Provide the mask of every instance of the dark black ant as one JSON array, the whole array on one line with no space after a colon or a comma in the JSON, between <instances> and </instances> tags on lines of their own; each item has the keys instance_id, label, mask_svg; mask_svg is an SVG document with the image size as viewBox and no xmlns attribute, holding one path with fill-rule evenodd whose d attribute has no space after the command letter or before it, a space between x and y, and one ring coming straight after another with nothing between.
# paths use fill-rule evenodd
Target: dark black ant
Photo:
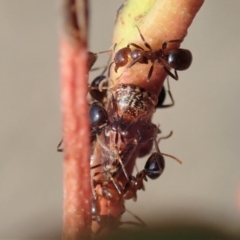
<instances>
[{"instance_id":1,"label":"dark black ant","mask_svg":"<svg viewBox=\"0 0 240 240\"><path fill-rule=\"evenodd\" d=\"M104 156L108 157L101 163L90 168L93 169L99 167L103 167L103 170L96 172L92 175L92 190L99 184L101 185L105 182L111 182L115 189L113 195L111 190L109 190L109 184L107 189L104 190L105 196L109 196L110 199L115 199L117 202L118 197L122 195L124 199L130 199L128 198L136 199L136 191L142 189L143 185L143 180L147 180L146 177L153 179L155 179L159 177L164 169L164 156L170 157L181 163L181 161L174 157L165 153L161 153L156 140L156 135L160 132L156 125L149 122L148 123L141 121L133 125L123 134L124 138L130 138L135 139L129 142L134 143L135 147L131 149L131 144L126 146L125 147L126 153L120 155L119 149L115 149L117 153L106 145L98 138L99 142L103 149L108 154L102 154L103 158ZM155 150L148 159L143 170L135 177L128 175L125 169L125 166L136 147L151 140L155 143ZM122 182L119 186L118 175L119 173L123 173L127 180L126 185ZM172 135L172 131L168 136L160 138L159 140L168 138ZM103 178L93 179L99 174L103 175ZM117 158L112 158L113 155ZM119 168L120 164L123 167ZM115 194L117 190L118 195Z\"/></svg>"},{"instance_id":2,"label":"dark black ant","mask_svg":"<svg viewBox=\"0 0 240 240\"><path fill-rule=\"evenodd\" d=\"M125 47L121 49L116 53L113 61L110 65L109 70L109 76L110 74L110 68L113 63L115 63L114 69L116 73L119 67L126 66L126 69L132 67L136 63L148 64L150 62L152 63L147 77L147 81L150 81L154 68L155 60L164 67L163 68L167 74L176 80L178 80L177 70L181 71L189 68L191 64L192 60L192 55L190 51L186 49L174 49L166 51L168 44L173 43L180 43L184 40L180 39L177 39L166 41L162 44L162 47L158 50L154 51L148 43L147 43L139 29L137 25L136 27L145 46L148 50L143 49L142 47L134 43L130 43ZM170 70L171 68L175 70L173 74ZM132 46L136 48L132 50L130 47ZM128 63L130 58L132 61Z\"/></svg>"},{"instance_id":3,"label":"dark black ant","mask_svg":"<svg viewBox=\"0 0 240 240\"><path fill-rule=\"evenodd\" d=\"M146 162L143 170L137 173L136 177L132 176L129 179L129 180L125 186L123 196L124 199L133 199L135 202L137 198L137 191L144 188L143 180L147 181L147 177L151 179L157 179L163 173L165 166L165 161L164 156L170 157L171 158L175 160L181 164L182 162L174 156L160 152L160 150L158 146L158 142L154 137L153 141L154 140L156 150L152 153ZM171 136L172 132L167 136L160 139L162 139L167 138Z\"/></svg>"}]
</instances>

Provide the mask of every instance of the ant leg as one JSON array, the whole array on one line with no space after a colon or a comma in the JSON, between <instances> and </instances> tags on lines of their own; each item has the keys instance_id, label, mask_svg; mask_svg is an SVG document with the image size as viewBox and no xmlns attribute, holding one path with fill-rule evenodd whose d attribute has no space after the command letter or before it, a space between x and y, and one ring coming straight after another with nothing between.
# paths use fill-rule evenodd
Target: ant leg
<instances>
[{"instance_id":1,"label":"ant leg","mask_svg":"<svg viewBox=\"0 0 240 240\"><path fill-rule=\"evenodd\" d=\"M178 74L176 70L177 69L174 69L175 79L178 80Z\"/></svg>"},{"instance_id":2,"label":"ant leg","mask_svg":"<svg viewBox=\"0 0 240 240\"><path fill-rule=\"evenodd\" d=\"M63 139L61 139L61 140L57 146L57 151L59 152L63 152L63 148L61 146L63 142Z\"/></svg>"},{"instance_id":3,"label":"ant leg","mask_svg":"<svg viewBox=\"0 0 240 240\"><path fill-rule=\"evenodd\" d=\"M108 112L109 116L114 116L114 114L116 114L117 109L117 105L115 100L114 97L113 93L112 92L110 87L109 92L109 94L112 96L109 96L109 100L107 106L106 105L106 109ZM112 104L112 108L110 108L111 106Z\"/></svg>"},{"instance_id":4,"label":"ant leg","mask_svg":"<svg viewBox=\"0 0 240 240\"><path fill-rule=\"evenodd\" d=\"M109 64L110 63L109 67L108 68L108 76L107 74L108 78L110 78L110 72L112 64L116 62L113 60L110 64L111 58L110 56L108 63ZM113 53L115 53L115 49L117 45L117 43L115 43L113 47ZM103 75L105 72L104 70ZM112 57L112 54L111 55ZM107 71L107 68L106 69Z\"/></svg>"},{"instance_id":5,"label":"ant leg","mask_svg":"<svg viewBox=\"0 0 240 240\"><path fill-rule=\"evenodd\" d=\"M91 174L91 184L90 182L92 191L92 196L96 199L97 198L97 194L95 188L99 183L100 180L94 180L94 177L102 173L103 172L93 172L95 173Z\"/></svg>"},{"instance_id":6,"label":"ant leg","mask_svg":"<svg viewBox=\"0 0 240 240\"><path fill-rule=\"evenodd\" d=\"M125 211L132 215L135 219L138 219L136 220L140 223L133 222L131 221L129 222L130 221L122 222L126 224L131 224L142 227L147 227L146 223L139 217L129 210L127 209L125 209Z\"/></svg>"},{"instance_id":7,"label":"ant leg","mask_svg":"<svg viewBox=\"0 0 240 240\"><path fill-rule=\"evenodd\" d=\"M172 95L170 89L169 79L167 77L167 84L168 88L167 91L169 96L171 100L171 102L172 103L163 105L162 103L163 103L165 99L165 95L163 101L161 103L157 104L156 108L166 108L174 106L175 103ZM164 86L161 91L164 91L165 91ZM163 92L159 93L161 94Z\"/></svg>"},{"instance_id":8,"label":"ant leg","mask_svg":"<svg viewBox=\"0 0 240 240\"><path fill-rule=\"evenodd\" d=\"M163 68L167 74L173 78L173 79L178 80L178 75L176 70L174 70L174 75L163 63Z\"/></svg>"},{"instance_id":9,"label":"ant leg","mask_svg":"<svg viewBox=\"0 0 240 240\"><path fill-rule=\"evenodd\" d=\"M171 40L163 42L162 47L162 49L166 49L168 44L171 43L180 43L184 40L182 39L173 39L175 40Z\"/></svg>"},{"instance_id":10,"label":"ant leg","mask_svg":"<svg viewBox=\"0 0 240 240\"><path fill-rule=\"evenodd\" d=\"M97 133L96 138L97 136L97 140L101 146L106 152L110 152L110 150L107 145L103 142L102 141Z\"/></svg>"},{"instance_id":11,"label":"ant leg","mask_svg":"<svg viewBox=\"0 0 240 240\"><path fill-rule=\"evenodd\" d=\"M88 53L88 70L90 70L96 61L97 59L97 53L89 52Z\"/></svg>"},{"instance_id":12,"label":"ant leg","mask_svg":"<svg viewBox=\"0 0 240 240\"><path fill-rule=\"evenodd\" d=\"M130 68L131 67L139 61L141 57L136 58L134 61L133 61L128 64L123 72L128 68ZM122 72L121 76L123 74Z\"/></svg>"},{"instance_id":13,"label":"ant leg","mask_svg":"<svg viewBox=\"0 0 240 240\"><path fill-rule=\"evenodd\" d=\"M129 181L129 177L127 173L124 165L120 157L121 156L119 156L118 160L122 168L122 169L127 181Z\"/></svg>"},{"instance_id":14,"label":"ant leg","mask_svg":"<svg viewBox=\"0 0 240 240\"><path fill-rule=\"evenodd\" d=\"M145 46L150 50L152 50L151 46L148 44L140 31L139 27L136 25L137 28L141 38Z\"/></svg>"},{"instance_id":15,"label":"ant leg","mask_svg":"<svg viewBox=\"0 0 240 240\"><path fill-rule=\"evenodd\" d=\"M147 82L150 82L150 79L152 75L154 67L154 61L150 68L148 73Z\"/></svg>"},{"instance_id":16,"label":"ant leg","mask_svg":"<svg viewBox=\"0 0 240 240\"><path fill-rule=\"evenodd\" d=\"M100 75L104 75L108 68L108 66L111 60L112 54L111 52L111 54L107 62L107 65L106 66ZM114 49L115 50L116 45L115 43L113 47ZM111 51L112 52L112 50L108 50Z\"/></svg>"},{"instance_id":17,"label":"ant leg","mask_svg":"<svg viewBox=\"0 0 240 240\"><path fill-rule=\"evenodd\" d=\"M166 105L161 106L164 107L162 106L166 107L169 107L174 106L175 102L171 93L169 81L168 77L167 80L167 88L168 86L167 91L172 102L173 103ZM177 73L176 71L177 79L178 77Z\"/></svg>"},{"instance_id":18,"label":"ant leg","mask_svg":"<svg viewBox=\"0 0 240 240\"><path fill-rule=\"evenodd\" d=\"M129 43L127 46L128 49L130 46L134 46L134 47L142 50L143 52L144 50L144 49L138 45L134 43Z\"/></svg>"}]
</instances>

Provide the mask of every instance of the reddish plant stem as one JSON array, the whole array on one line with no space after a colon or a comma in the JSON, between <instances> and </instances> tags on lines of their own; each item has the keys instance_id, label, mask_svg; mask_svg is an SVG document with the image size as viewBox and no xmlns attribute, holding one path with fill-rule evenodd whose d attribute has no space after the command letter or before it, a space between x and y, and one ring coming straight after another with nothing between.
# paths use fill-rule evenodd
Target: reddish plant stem
<instances>
[{"instance_id":1,"label":"reddish plant stem","mask_svg":"<svg viewBox=\"0 0 240 240\"><path fill-rule=\"evenodd\" d=\"M63 119L64 164L64 204L63 208L64 214L63 218L64 222L63 227L63 239L71 240L80 239L85 239L89 238L91 232L90 228L91 218L91 200L90 171L89 156L90 152L88 110L88 105L86 97L87 93L88 56L87 49L87 1L64 0L63 3L63 24L60 47L61 63L61 99Z\"/></svg>"}]
</instances>

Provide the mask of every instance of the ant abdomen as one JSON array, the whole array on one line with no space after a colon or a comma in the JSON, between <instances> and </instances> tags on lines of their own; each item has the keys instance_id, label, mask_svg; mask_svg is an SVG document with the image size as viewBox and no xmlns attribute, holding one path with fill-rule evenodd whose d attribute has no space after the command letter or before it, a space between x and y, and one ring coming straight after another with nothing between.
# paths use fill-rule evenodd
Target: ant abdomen
<instances>
[{"instance_id":1,"label":"ant abdomen","mask_svg":"<svg viewBox=\"0 0 240 240\"><path fill-rule=\"evenodd\" d=\"M170 67L176 70L180 70L181 71L185 70L189 68L192 62L192 55L190 51L186 49L173 49L169 51L167 55L167 59L166 59L169 66Z\"/></svg>"}]
</instances>

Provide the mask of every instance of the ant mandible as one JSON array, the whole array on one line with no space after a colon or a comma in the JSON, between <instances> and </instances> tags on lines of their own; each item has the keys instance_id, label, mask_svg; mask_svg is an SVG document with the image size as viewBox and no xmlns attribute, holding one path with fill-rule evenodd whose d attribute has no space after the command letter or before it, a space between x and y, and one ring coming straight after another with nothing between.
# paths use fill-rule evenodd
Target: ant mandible
<instances>
[{"instance_id":1,"label":"ant mandible","mask_svg":"<svg viewBox=\"0 0 240 240\"><path fill-rule=\"evenodd\" d=\"M119 67L126 66L126 69L131 67L137 63L148 64L150 61L152 64L148 72L147 81L150 81L154 68L155 61L162 65L166 73L174 79L178 80L177 70L185 70L189 68L191 64L192 60L192 55L190 51L186 49L174 49L167 51L166 50L169 43L180 43L184 40L180 39L176 39L163 42L162 47L158 50L153 50L149 44L148 44L140 31L139 27L136 26L143 42L145 46L148 50L143 49L142 47L134 43L130 43L125 47L121 49L116 53L113 61L110 65L109 70L109 76L110 74L110 68L113 63L115 63L114 69L116 73ZM175 70L173 74L170 70L171 68ZM130 47L132 46L136 48L132 50ZM128 61L130 59L132 60L129 64Z\"/></svg>"}]
</instances>

